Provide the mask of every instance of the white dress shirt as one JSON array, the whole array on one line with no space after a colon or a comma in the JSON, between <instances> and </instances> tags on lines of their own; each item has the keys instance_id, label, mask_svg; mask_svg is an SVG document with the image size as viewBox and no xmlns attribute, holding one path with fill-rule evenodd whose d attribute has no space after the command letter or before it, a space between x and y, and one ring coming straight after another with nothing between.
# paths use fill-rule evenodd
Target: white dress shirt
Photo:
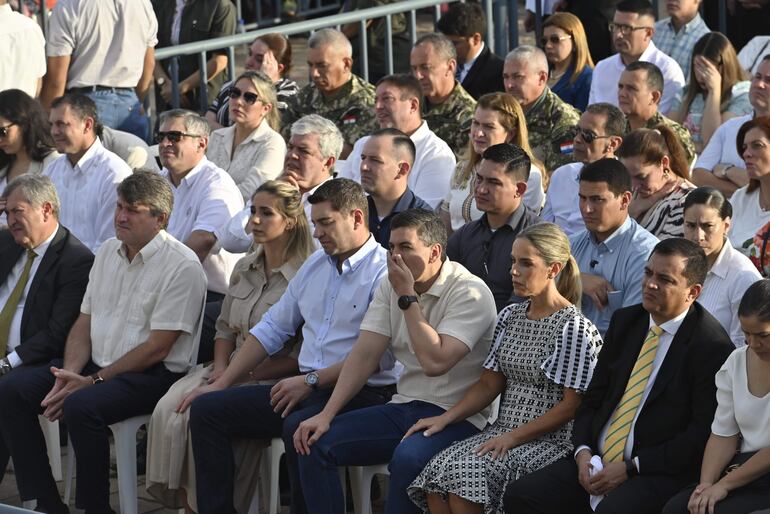
<instances>
[{"instance_id":1,"label":"white dress shirt","mask_svg":"<svg viewBox=\"0 0 770 514\"><path fill-rule=\"evenodd\" d=\"M261 320L250 332L266 350L269 355L273 355L281 350L288 339L302 326L303 341L298 358L300 372L324 369L344 360L358 339L361 323L380 281L387 273L387 252L371 235L365 244L354 254L342 263L342 273L337 272L337 258L326 255L322 250L317 251L308 258L292 280L278 302L265 313ZM397 366L391 352L387 350L380 362L379 370L369 377L368 384L372 386L382 386L396 383L401 366Z\"/></svg>"},{"instance_id":2,"label":"white dress shirt","mask_svg":"<svg viewBox=\"0 0 770 514\"><path fill-rule=\"evenodd\" d=\"M132 173L130 168L120 157L104 148L98 137L80 160L73 167L66 155L60 156L44 170L43 174L49 176L56 188L60 200L61 208L59 218L60 223L66 227L86 246L95 254L103 242L115 235L114 224L114 214L117 197L116 186Z\"/></svg>"},{"instance_id":3,"label":"white dress shirt","mask_svg":"<svg viewBox=\"0 0 770 514\"><path fill-rule=\"evenodd\" d=\"M14 349L21 344L21 324L26 298L34 279L35 275L44 256L59 228L58 223L50 236L33 250L37 255L32 263L27 283L18 302L17 309L11 321L6 350L9 362L12 367L20 365L22 361ZM5 282L0 285L0 310L5 305L22 274L27 260L27 254L25 250L10 272Z\"/></svg>"},{"instance_id":4,"label":"white dress shirt","mask_svg":"<svg viewBox=\"0 0 770 514\"><path fill-rule=\"evenodd\" d=\"M11 89L20 89L33 98L37 95L38 80L44 76L46 72L45 40L40 26L31 19L19 13L13 12L9 4L0 5L0 91Z\"/></svg>"},{"instance_id":5,"label":"white dress shirt","mask_svg":"<svg viewBox=\"0 0 770 514\"><path fill-rule=\"evenodd\" d=\"M251 201L249 201L242 210L235 214L225 226L218 230L215 234L218 240L219 245L226 250L233 253L242 253L247 252L252 243L252 238L251 234L246 232L246 226L251 215ZM311 218L311 205L308 200L308 197L313 194L320 185L327 181L334 179L330 175L329 177L302 195L301 199L306 217L311 231L313 230ZM317 249L321 247L318 241L314 240Z\"/></svg>"},{"instance_id":6,"label":"white dress shirt","mask_svg":"<svg viewBox=\"0 0 770 514\"><path fill-rule=\"evenodd\" d=\"M745 291L752 284L762 278L756 268L748 258L733 248L729 241L726 241L716 260L708 273L697 301L713 316L717 319L728 333L733 343L737 347L745 345L745 338L738 319L738 307Z\"/></svg>"},{"instance_id":7,"label":"white dress shirt","mask_svg":"<svg viewBox=\"0 0 770 514\"><path fill-rule=\"evenodd\" d=\"M545 221L551 222L560 226L567 236L574 234L584 229L585 225L579 207L579 175L585 163L580 162L573 162L560 167L553 172L545 204L540 216Z\"/></svg>"},{"instance_id":8,"label":"white dress shirt","mask_svg":"<svg viewBox=\"0 0 770 514\"><path fill-rule=\"evenodd\" d=\"M656 377L663 363L674 337L689 311L689 308L677 316L663 323L659 326L663 331L659 337L658 347L656 353L653 363L653 367L650 376L643 392L641 401L635 413L634 417L624 450L624 460L628 460L632 458L632 454L634 437L634 428L639 415L642 411L646 400L655 382ZM591 452L597 455L602 455L604 450L603 446L606 438L607 431L611 423L614 410L599 434L598 442L599 448ZM585 446L580 446L575 451L575 455L584 449L593 450ZM638 458L634 456L634 462L639 472L641 470ZM648 329L657 324L650 317Z\"/></svg>"},{"instance_id":9,"label":"white dress shirt","mask_svg":"<svg viewBox=\"0 0 770 514\"><path fill-rule=\"evenodd\" d=\"M230 176L204 157L181 181L177 187L171 184L174 195L174 205L167 229L169 233L181 242L186 242L193 231L204 231L214 234L228 223L232 216L243 208L243 201L239 190ZM231 272L233 267L241 255L235 255L223 249L216 243L202 263L208 282L208 290L223 294L227 292ZM161 172L171 183L169 171L165 168Z\"/></svg>"},{"instance_id":10,"label":"white dress shirt","mask_svg":"<svg viewBox=\"0 0 770 514\"><path fill-rule=\"evenodd\" d=\"M752 119L753 115L745 115L732 118L721 124L716 130L694 165L694 168L702 168L712 172L717 164L730 164L742 168L746 165L743 160L738 154L736 143L737 135L740 128L744 123Z\"/></svg>"},{"instance_id":11,"label":"white dress shirt","mask_svg":"<svg viewBox=\"0 0 770 514\"><path fill-rule=\"evenodd\" d=\"M416 157L409 175L407 184L414 194L435 208L449 194L450 184L456 163L454 154L450 147L429 128L427 122L423 121L419 128L410 137L416 146ZM370 136L364 136L355 142L353 149L345 163L337 168L338 176L342 178L348 178L360 183L361 179L360 169L362 148Z\"/></svg>"},{"instance_id":12,"label":"white dress shirt","mask_svg":"<svg viewBox=\"0 0 770 514\"><path fill-rule=\"evenodd\" d=\"M589 97L589 105L601 102L606 102L618 107L618 81L626 66L618 53L598 62L594 70ZM664 90L658 111L662 113L669 112L671 105L680 89L685 85L685 79L681 68L675 60L658 49L651 40L649 45L638 60L655 64L663 74L664 82Z\"/></svg>"}]
</instances>

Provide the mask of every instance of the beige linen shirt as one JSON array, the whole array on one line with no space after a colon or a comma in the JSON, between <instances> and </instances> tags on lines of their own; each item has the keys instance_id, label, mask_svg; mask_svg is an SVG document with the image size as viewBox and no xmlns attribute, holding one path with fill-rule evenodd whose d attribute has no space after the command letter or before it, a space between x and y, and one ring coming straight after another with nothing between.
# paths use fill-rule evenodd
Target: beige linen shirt
<instances>
[{"instance_id":1,"label":"beige linen shirt","mask_svg":"<svg viewBox=\"0 0 770 514\"><path fill-rule=\"evenodd\" d=\"M264 119L257 128L242 142L233 150L233 143L236 129L235 125L217 130L211 134L207 153L208 159L229 173L235 182L242 195L245 202L249 201L257 188L264 182L277 178L282 171L286 149L286 145L282 137L269 126Z\"/></svg>"},{"instance_id":2,"label":"beige linen shirt","mask_svg":"<svg viewBox=\"0 0 770 514\"><path fill-rule=\"evenodd\" d=\"M114 238L105 241L97 254L89 276L89 281L80 312L91 316L91 359L102 368L110 365L134 348L147 341L152 330L178 330L182 332L164 361L166 368L173 372L185 372L197 351L199 330L206 291L206 279L199 261L193 251L162 230L129 262L122 242Z\"/></svg>"},{"instance_id":3,"label":"beige linen shirt","mask_svg":"<svg viewBox=\"0 0 770 514\"><path fill-rule=\"evenodd\" d=\"M263 247L259 245L253 253L248 254L237 262L233 270L228 291L224 299L220 315L216 322L216 334L215 338L235 342L236 348L240 348L251 328L257 324L268 309L278 301L301 265L299 261L288 261L278 268L270 271L269 283L265 274Z\"/></svg>"},{"instance_id":4,"label":"beige linen shirt","mask_svg":"<svg viewBox=\"0 0 770 514\"><path fill-rule=\"evenodd\" d=\"M397 384L397 394L392 397L392 403L404 403L416 400L424 401L448 410L456 404L481 375L483 363L490 349L496 318L496 308L492 294L486 284L460 264L447 259L443 264L438 277L428 291L419 296L419 305L426 320L439 334L454 337L463 342L471 351L451 369L439 377L427 377L416 357L402 310L397 306L398 297L386 277L381 281L362 323L360 329L390 337L390 346L395 358L405 366ZM467 419L479 429L484 427L488 414L485 410Z\"/></svg>"}]
</instances>

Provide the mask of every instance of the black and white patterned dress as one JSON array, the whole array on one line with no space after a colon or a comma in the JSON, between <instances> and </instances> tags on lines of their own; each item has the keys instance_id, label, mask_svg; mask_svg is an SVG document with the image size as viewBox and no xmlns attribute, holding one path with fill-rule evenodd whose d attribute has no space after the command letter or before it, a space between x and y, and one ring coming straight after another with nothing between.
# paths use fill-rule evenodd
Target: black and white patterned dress
<instances>
[{"instance_id":1,"label":"black and white patterned dress","mask_svg":"<svg viewBox=\"0 0 770 514\"><path fill-rule=\"evenodd\" d=\"M490 453L478 458L474 450L486 441L540 417L562 400L564 387L584 392L590 381L602 340L596 327L573 306L568 306L540 320L529 320L526 315L529 302L507 306L499 314L492 348L484 367L505 374L506 383L497 420L479 434L454 444L436 455L409 487L409 497L427 513L426 493L436 493L446 497L450 492L472 502L484 504L486 513L502 513L502 497L508 483L564 457L572 451L570 440L572 422L534 440L509 450L503 459L493 460Z\"/></svg>"}]
</instances>

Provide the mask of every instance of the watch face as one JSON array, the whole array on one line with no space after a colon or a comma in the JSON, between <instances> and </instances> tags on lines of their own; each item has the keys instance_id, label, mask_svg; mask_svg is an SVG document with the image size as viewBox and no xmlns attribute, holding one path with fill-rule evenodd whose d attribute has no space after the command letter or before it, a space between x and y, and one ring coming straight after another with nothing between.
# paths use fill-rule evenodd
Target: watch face
<instances>
[{"instance_id":1,"label":"watch face","mask_svg":"<svg viewBox=\"0 0 770 514\"><path fill-rule=\"evenodd\" d=\"M417 298L413 296L400 296L398 299L398 306L403 310L404 310L408 309L411 304L417 301Z\"/></svg>"},{"instance_id":2,"label":"watch face","mask_svg":"<svg viewBox=\"0 0 770 514\"><path fill-rule=\"evenodd\" d=\"M315 385L317 384L319 379L317 374L313 372L307 374L305 378L305 382L309 385Z\"/></svg>"}]
</instances>

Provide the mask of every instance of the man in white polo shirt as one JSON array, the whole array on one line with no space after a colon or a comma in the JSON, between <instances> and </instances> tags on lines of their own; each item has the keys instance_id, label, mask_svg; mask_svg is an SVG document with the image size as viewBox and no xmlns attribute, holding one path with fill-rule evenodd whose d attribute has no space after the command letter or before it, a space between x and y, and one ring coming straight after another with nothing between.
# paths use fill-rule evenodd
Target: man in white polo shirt
<instances>
[{"instance_id":1,"label":"man in white polo shirt","mask_svg":"<svg viewBox=\"0 0 770 514\"><path fill-rule=\"evenodd\" d=\"M408 486L434 455L455 441L474 435L486 425L486 410L428 437L418 432L402 439L412 425L422 418L440 415L459 401L481 374L483 361L489 351L496 317L494 298L485 283L459 264L445 259L446 229L437 214L417 209L402 212L392 220L388 262L388 279L381 281L362 323L357 342L345 360L330 399L320 413L302 422L294 435L294 446L298 453L299 473L305 501L314 514L334 514L344 511L345 502L335 466L389 463L391 477L387 501L387 512L408 513L417 511L406 492ZM404 367L397 384L398 392L388 404L340 413L364 385L370 373L388 350Z\"/></svg>"},{"instance_id":2,"label":"man in white polo shirt","mask_svg":"<svg viewBox=\"0 0 770 514\"><path fill-rule=\"evenodd\" d=\"M240 255L233 254L221 248L214 233L225 226L233 216L243 208L242 196L231 176L206 158L205 153L208 144L209 126L205 118L191 111L179 109L162 113L157 137L160 160L164 167L160 173L170 181L174 193L175 209L169 221L168 232L193 250L202 264L206 275L208 284L206 316L201 348L201 359L213 358L213 347L214 325L221 309L221 303L227 291L231 272Z\"/></svg>"},{"instance_id":3,"label":"man in white polo shirt","mask_svg":"<svg viewBox=\"0 0 770 514\"><path fill-rule=\"evenodd\" d=\"M617 89L620 76L627 65L636 61L650 62L658 66L664 78L664 88L659 110L664 113L669 111L676 95L685 84L685 78L682 70L675 60L658 49L652 41L654 32L655 12L651 3L647 0L625 0L618 3L611 27L613 43L618 53L598 62L595 68L589 96L589 104L605 102L618 106Z\"/></svg>"},{"instance_id":4,"label":"man in white polo shirt","mask_svg":"<svg viewBox=\"0 0 770 514\"><path fill-rule=\"evenodd\" d=\"M448 194L456 162L454 154L448 144L434 133L422 117L421 109L424 99L420 83L414 76L406 74L394 74L383 78L377 83L374 109L379 128L396 128L410 137L415 145L416 151L415 159L409 175L407 184L414 194L435 208ZM348 159L338 167L339 176L361 182L360 170L363 148L370 136L367 135L356 141Z\"/></svg>"},{"instance_id":5,"label":"man in white polo shirt","mask_svg":"<svg viewBox=\"0 0 770 514\"><path fill-rule=\"evenodd\" d=\"M57 151L62 154L42 172L50 177L56 188L61 202L60 222L66 227L95 254L103 242L116 235L112 215L115 207L116 187L123 179L131 174L131 169L121 158L104 147L97 135L99 120L95 103L87 96L75 93L69 93L53 101L50 114L51 132Z\"/></svg>"}]
</instances>

